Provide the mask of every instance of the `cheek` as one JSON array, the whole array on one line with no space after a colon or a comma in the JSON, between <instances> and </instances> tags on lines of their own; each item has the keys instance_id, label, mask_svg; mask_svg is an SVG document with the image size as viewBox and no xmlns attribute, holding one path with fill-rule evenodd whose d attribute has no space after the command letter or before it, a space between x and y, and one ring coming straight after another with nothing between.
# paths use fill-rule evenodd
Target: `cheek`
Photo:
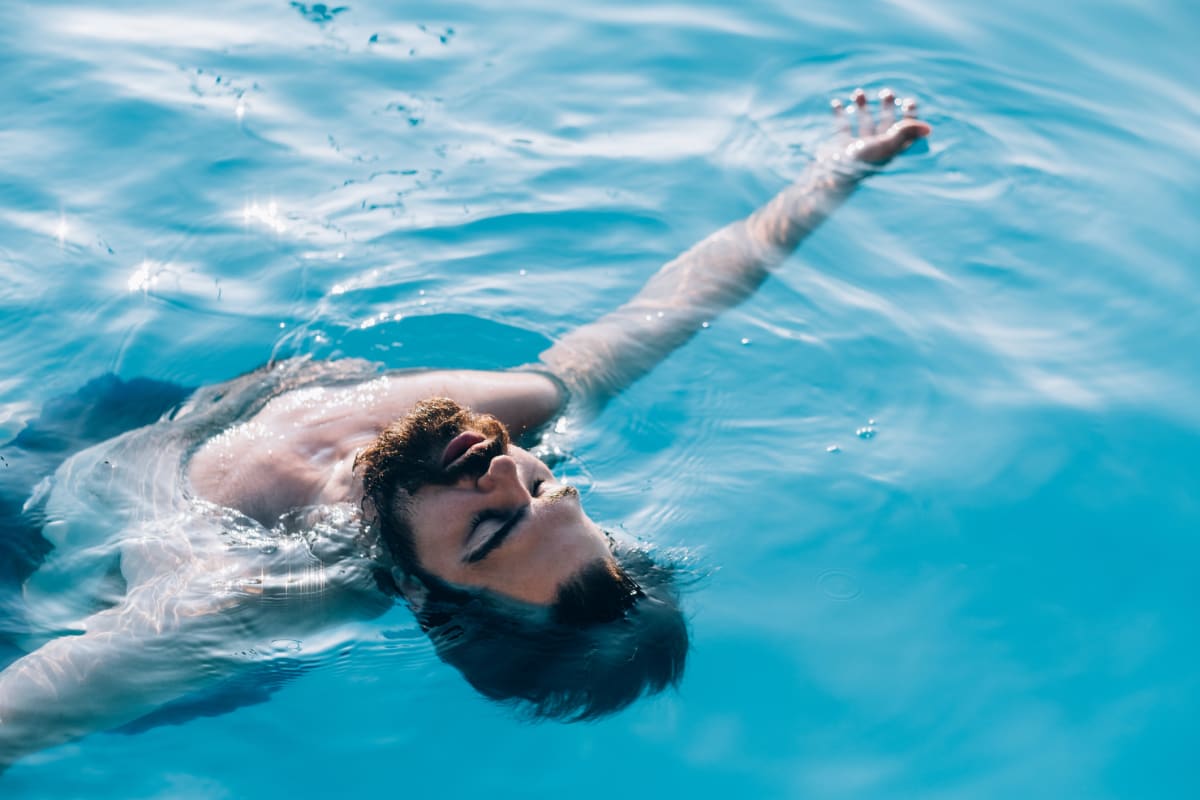
<instances>
[{"instance_id":1,"label":"cheek","mask_svg":"<svg viewBox=\"0 0 1200 800\"><path fill-rule=\"evenodd\" d=\"M580 522L574 514L548 514L538 535L529 537L524 543L527 559L542 564L542 568L557 574L563 572L571 573L594 559L606 556L608 552L607 542L601 533Z\"/></svg>"},{"instance_id":2,"label":"cheek","mask_svg":"<svg viewBox=\"0 0 1200 800\"><path fill-rule=\"evenodd\" d=\"M412 517L414 546L419 560L424 567L444 578L448 567L458 563L457 555L459 551L453 532L452 516L447 509L441 508L439 503L424 503L414 511Z\"/></svg>"}]
</instances>

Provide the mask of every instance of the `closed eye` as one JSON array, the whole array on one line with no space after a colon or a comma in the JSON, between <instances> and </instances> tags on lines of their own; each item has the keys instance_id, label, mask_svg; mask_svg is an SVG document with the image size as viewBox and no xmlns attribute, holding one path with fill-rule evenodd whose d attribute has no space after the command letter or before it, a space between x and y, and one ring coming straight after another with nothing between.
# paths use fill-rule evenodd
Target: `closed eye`
<instances>
[{"instance_id":1,"label":"closed eye","mask_svg":"<svg viewBox=\"0 0 1200 800\"><path fill-rule=\"evenodd\" d=\"M478 539L481 535L481 526L490 521L502 521L507 519L507 515L499 511L490 509L481 512L473 517L469 525L468 541Z\"/></svg>"},{"instance_id":2,"label":"closed eye","mask_svg":"<svg viewBox=\"0 0 1200 800\"><path fill-rule=\"evenodd\" d=\"M504 520L508 519L508 515L499 511L490 509L481 512L473 517L468 526L468 539L471 540L479 538L479 529L482 524L490 520ZM530 488L530 493L532 497L538 497L543 494L542 490L545 480L538 478Z\"/></svg>"},{"instance_id":3,"label":"closed eye","mask_svg":"<svg viewBox=\"0 0 1200 800\"><path fill-rule=\"evenodd\" d=\"M477 563L485 558L503 542L521 520L525 517L528 507L523 507L513 514L509 515L499 510L489 509L478 514L471 520L468 531L468 541L475 542L483 541L463 558L466 563ZM543 495L542 488L545 483L545 479L537 478L530 488L530 495L535 498ZM499 527L492 532L489 522L500 522Z\"/></svg>"},{"instance_id":4,"label":"closed eye","mask_svg":"<svg viewBox=\"0 0 1200 800\"><path fill-rule=\"evenodd\" d=\"M482 560L503 543L508 536L525 517L529 506L523 506L510 516L506 518L503 514L496 512L483 512L480 525L485 527L489 520L506 519L498 528L489 534L482 532L477 528L472 533L473 539L483 535L487 538L464 558L465 563L473 564Z\"/></svg>"}]
</instances>

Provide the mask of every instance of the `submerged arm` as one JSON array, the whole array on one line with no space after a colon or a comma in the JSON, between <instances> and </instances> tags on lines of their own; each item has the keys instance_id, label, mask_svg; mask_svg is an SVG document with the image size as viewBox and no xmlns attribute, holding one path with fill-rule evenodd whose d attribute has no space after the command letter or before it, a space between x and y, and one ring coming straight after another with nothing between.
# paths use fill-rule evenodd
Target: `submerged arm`
<instances>
[{"instance_id":1,"label":"submerged arm","mask_svg":"<svg viewBox=\"0 0 1200 800\"><path fill-rule=\"evenodd\" d=\"M572 331L541 355L541 360L587 406L597 408L647 372L688 339L706 322L750 296L770 273L834 210L850 195L861 179L930 130L926 124L908 117L879 134L857 139L835 156L814 161L801 178L748 217L724 227L661 268L630 301L596 321Z\"/></svg>"},{"instance_id":2,"label":"submerged arm","mask_svg":"<svg viewBox=\"0 0 1200 800\"><path fill-rule=\"evenodd\" d=\"M274 540L270 552L244 546L232 551L222 536L206 543L195 531L189 540L141 538L124 543L120 567L129 587L121 604L87 618L82 635L59 637L0 671L0 770L25 755L138 719L172 701L267 665L276 658L289 661L298 657L289 651L274 653L262 643L277 639L306 640L308 655L318 652L317 634L340 622L374 617L391 607L393 598L377 590L372 561L358 549L356 526L339 533L327 533L311 551L307 541Z\"/></svg>"},{"instance_id":3,"label":"submerged arm","mask_svg":"<svg viewBox=\"0 0 1200 800\"><path fill-rule=\"evenodd\" d=\"M25 755L136 719L163 704L228 673L235 667L231 658L213 658L226 649L216 647L215 613L176 599L179 576L170 573L132 589L122 604L88 618L84 635L58 637L0 672L0 770Z\"/></svg>"}]
</instances>

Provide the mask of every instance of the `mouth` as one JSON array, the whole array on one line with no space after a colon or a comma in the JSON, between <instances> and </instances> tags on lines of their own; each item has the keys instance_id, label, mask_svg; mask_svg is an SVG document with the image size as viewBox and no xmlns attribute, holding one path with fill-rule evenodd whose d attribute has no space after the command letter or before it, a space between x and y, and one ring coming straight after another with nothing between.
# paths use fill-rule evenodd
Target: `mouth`
<instances>
[{"instance_id":1,"label":"mouth","mask_svg":"<svg viewBox=\"0 0 1200 800\"><path fill-rule=\"evenodd\" d=\"M453 438L447 445L442 454L441 464L443 469L448 469L463 458L474 448L488 441L487 437L477 431L464 431Z\"/></svg>"}]
</instances>

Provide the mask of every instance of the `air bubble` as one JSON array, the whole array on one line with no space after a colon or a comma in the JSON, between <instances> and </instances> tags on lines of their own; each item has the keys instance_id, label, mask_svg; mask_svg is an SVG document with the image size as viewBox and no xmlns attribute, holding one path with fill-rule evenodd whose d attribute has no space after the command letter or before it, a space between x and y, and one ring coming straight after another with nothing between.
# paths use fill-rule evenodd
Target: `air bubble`
<instances>
[{"instance_id":1,"label":"air bubble","mask_svg":"<svg viewBox=\"0 0 1200 800\"><path fill-rule=\"evenodd\" d=\"M860 595L861 591L856 581L849 573L839 570L827 570L818 577L818 585L826 596L833 600L846 601L852 600Z\"/></svg>"},{"instance_id":2,"label":"air bubble","mask_svg":"<svg viewBox=\"0 0 1200 800\"><path fill-rule=\"evenodd\" d=\"M873 427L863 427L856 430L856 436L861 439L867 440L873 438L877 434Z\"/></svg>"}]
</instances>

